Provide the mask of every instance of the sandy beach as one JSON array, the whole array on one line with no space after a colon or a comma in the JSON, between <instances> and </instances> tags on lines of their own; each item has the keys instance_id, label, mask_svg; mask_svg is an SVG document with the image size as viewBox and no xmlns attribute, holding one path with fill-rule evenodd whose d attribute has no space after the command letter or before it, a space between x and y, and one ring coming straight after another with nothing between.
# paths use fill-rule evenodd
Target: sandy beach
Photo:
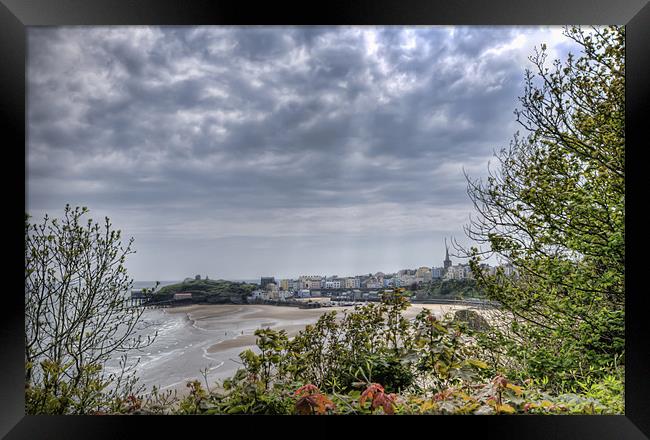
<instances>
[{"instance_id":1,"label":"sandy beach","mask_svg":"<svg viewBox=\"0 0 650 440\"><path fill-rule=\"evenodd\" d=\"M308 324L316 322L320 316L327 312L335 311L342 316L342 312L350 307L333 307L314 309L301 309L294 307L289 307L265 305L192 305L184 307L165 309L165 312L171 314L184 314L193 325L204 330L209 331L230 322L232 317L236 317L237 322L232 322L234 328L241 328L240 334L228 330L224 331L223 339L219 333L218 341L208 347L207 352L212 354L227 351L234 348L239 348L243 350L254 347L256 339L254 331L259 328L271 328L277 330L285 330L289 337L293 337Z\"/></svg>"},{"instance_id":2,"label":"sandy beach","mask_svg":"<svg viewBox=\"0 0 650 440\"><path fill-rule=\"evenodd\" d=\"M309 324L315 323L319 317L325 313L335 311L341 319L345 312L353 311L353 307L328 307L312 309L301 309L294 307L263 305L205 305L201 304L165 309L148 309L143 316L142 336L158 331L158 335L153 344L141 351L129 353L129 360L139 362L135 370L146 389L156 386L162 391L175 390L181 395L187 393L186 382L197 379L204 383L203 371L211 385L232 376L241 365L239 354L246 349L257 350L254 332L261 328L284 329L291 338ZM435 304L414 304L404 312L405 317L412 319L424 308L430 309L438 316L468 307L463 305ZM109 369L117 369L117 359Z\"/></svg>"},{"instance_id":3,"label":"sandy beach","mask_svg":"<svg viewBox=\"0 0 650 440\"><path fill-rule=\"evenodd\" d=\"M240 318L253 321L261 320L259 328L271 328L277 330L285 330L290 338L301 332L307 324L316 322L321 315L328 312L336 311L338 316L342 317L344 313L352 311L354 307L332 307L313 309L301 309L293 307L288 307L265 305L192 305L188 306L170 309L166 309L166 313L173 314L185 314L194 325L204 329L210 329L216 319L223 323L223 319L231 315L236 315ZM234 348L249 348L254 346L256 338L253 334L247 334L242 330L241 334L215 343L206 350L210 353L216 353ZM406 310L404 316L412 320L422 309L427 308L440 317L447 313L451 313L469 306L464 306L444 304L415 304Z\"/></svg>"}]
</instances>

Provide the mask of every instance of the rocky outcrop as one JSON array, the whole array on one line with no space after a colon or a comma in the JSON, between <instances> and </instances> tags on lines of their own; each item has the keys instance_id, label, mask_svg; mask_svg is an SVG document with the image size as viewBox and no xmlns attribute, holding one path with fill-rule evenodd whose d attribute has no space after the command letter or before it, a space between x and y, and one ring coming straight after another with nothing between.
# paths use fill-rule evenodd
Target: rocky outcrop
<instances>
[{"instance_id":1,"label":"rocky outcrop","mask_svg":"<svg viewBox=\"0 0 650 440\"><path fill-rule=\"evenodd\" d=\"M192 294L188 301L196 303L229 304L240 304L244 302L246 297L258 286L252 284L232 282L224 280L192 279L180 283L163 287L154 293L154 300L161 301L173 299L175 294Z\"/></svg>"},{"instance_id":2,"label":"rocky outcrop","mask_svg":"<svg viewBox=\"0 0 650 440\"><path fill-rule=\"evenodd\" d=\"M490 326L486 320L479 313L474 310L466 309L455 311L454 317L454 321L458 321L467 323L468 328L478 331L485 331L490 329Z\"/></svg>"}]
</instances>

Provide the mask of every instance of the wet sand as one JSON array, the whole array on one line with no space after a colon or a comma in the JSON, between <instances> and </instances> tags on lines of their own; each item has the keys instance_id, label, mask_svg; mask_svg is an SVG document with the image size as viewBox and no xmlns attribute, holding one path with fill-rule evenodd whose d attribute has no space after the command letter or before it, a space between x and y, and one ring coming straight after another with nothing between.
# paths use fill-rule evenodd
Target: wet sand
<instances>
[{"instance_id":1,"label":"wet sand","mask_svg":"<svg viewBox=\"0 0 650 440\"><path fill-rule=\"evenodd\" d=\"M189 306L169 308L164 310L166 313L173 314L183 313L188 315L190 319L195 320L211 319L241 313L244 318L249 319L272 319L288 320L310 318L316 319L326 312L332 311L336 311L340 312L351 309L350 307L330 307L310 309L301 309L297 307L280 306L249 304L251 305L218 305L198 304Z\"/></svg>"},{"instance_id":2,"label":"wet sand","mask_svg":"<svg viewBox=\"0 0 650 440\"><path fill-rule=\"evenodd\" d=\"M195 321L222 317L240 313L247 319L262 319L267 318L270 322L274 319L287 320L317 318L323 314L328 312L335 311L340 314L345 311L352 311L354 307L327 307L311 309L302 309L295 307L264 305L212 305L199 304L188 306L164 309L165 313L174 314L187 314L189 318ZM427 308L439 316L462 309L473 308L472 306L463 305L441 304L413 304L404 312L406 317L411 318L415 317L422 309Z\"/></svg>"},{"instance_id":3,"label":"wet sand","mask_svg":"<svg viewBox=\"0 0 650 440\"><path fill-rule=\"evenodd\" d=\"M244 336L238 336L233 339L230 339L219 342L211 346L207 349L208 353L216 353L238 347L243 349L247 347L251 347L255 345L256 341L256 335L246 335ZM299 324L295 325L286 325L273 327L276 330L285 330L289 338L296 336L299 332L305 328L305 325Z\"/></svg>"}]
</instances>

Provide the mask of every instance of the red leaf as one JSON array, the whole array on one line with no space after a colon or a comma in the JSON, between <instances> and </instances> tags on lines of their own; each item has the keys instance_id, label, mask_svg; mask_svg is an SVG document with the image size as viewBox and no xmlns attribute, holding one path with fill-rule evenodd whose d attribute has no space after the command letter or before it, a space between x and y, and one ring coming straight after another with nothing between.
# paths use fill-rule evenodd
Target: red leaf
<instances>
[{"instance_id":1,"label":"red leaf","mask_svg":"<svg viewBox=\"0 0 650 440\"><path fill-rule=\"evenodd\" d=\"M307 384L295 390L295 395L298 396L302 396L314 393L318 393L319 391L318 387L312 384Z\"/></svg>"},{"instance_id":2,"label":"red leaf","mask_svg":"<svg viewBox=\"0 0 650 440\"><path fill-rule=\"evenodd\" d=\"M374 411L376 408L381 407L384 409L384 413L389 414L394 414L394 408L393 406L396 398L395 394L386 395L384 388L379 384L373 383L363 392L359 400L360 406L363 406L368 399L371 399L370 411Z\"/></svg>"},{"instance_id":3,"label":"red leaf","mask_svg":"<svg viewBox=\"0 0 650 440\"><path fill-rule=\"evenodd\" d=\"M384 388L379 384L375 383L373 383L361 394L359 402L361 406L363 406L367 399L373 399L376 393L382 393L384 392Z\"/></svg>"},{"instance_id":4,"label":"red leaf","mask_svg":"<svg viewBox=\"0 0 650 440\"><path fill-rule=\"evenodd\" d=\"M327 397L319 393L312 393L314 394L309 394L302 397L296 402L295 406L298 413L302 415L315 414L326 414L328 410L335 410L335 404Z\"/></svg>"}]
</instances>

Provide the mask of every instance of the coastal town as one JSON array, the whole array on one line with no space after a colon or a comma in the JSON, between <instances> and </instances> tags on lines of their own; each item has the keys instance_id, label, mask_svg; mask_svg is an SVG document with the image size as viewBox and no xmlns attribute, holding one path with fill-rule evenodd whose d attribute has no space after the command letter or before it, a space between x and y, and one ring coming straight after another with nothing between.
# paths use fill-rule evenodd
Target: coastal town
<instances>
[{"instance_id":1,"label":"coastal town","mask_svg":"<svg viewBox=\"0 0 650 440\"><path fill-rule=\"evenodd\" d=\"M302 275L295 279L285 278L277 280L273 276L261 277L259 287L251 293L249 301L261 300L266 301L283 301L299 298L309 298L325 296L333 296L341 298L376 299L380 296L382 290L402 287L414 291L435 280L466 280L475 278L468 263L452 264L447 247L445 258L442 266L423 266L416 269L403 269L393 273L387 273L379 272L360 275L341 277L337 275ZM487 274L494 275L499 267L503 272L508 277L516 272L511 264L496 266L491 266L487 264L480 264L481 269Z\"/></svg>"},{"instance_id":2,"label":"coastal town","mask_svg":"<svg viewBox=\"0 0 650 440\"><path fill-rule=\"evenodd\" d=\"M349 276L327 275L301 275L296 278L277 278L273 276L262 276L258 281L239 282L213 279L199 274L186 278L181 282L155 289L146 294L140 289L131 289L131 306L167 307L198 303L265 304L295 306L306 308L354 305L360 302L380 301L385 292L398 288L402 288L410 301L442 303L476 301L487 303L476 283L470 265L466 263L452 264L447 246L442 266L422 266L417 268L403 269L393 273L379 272ZM503 264L496 266L483 263L479 266L486 275L494 275L499 271L506 276L516 276L516 271L511 264Z\"/></svg>"}]
</instances>

